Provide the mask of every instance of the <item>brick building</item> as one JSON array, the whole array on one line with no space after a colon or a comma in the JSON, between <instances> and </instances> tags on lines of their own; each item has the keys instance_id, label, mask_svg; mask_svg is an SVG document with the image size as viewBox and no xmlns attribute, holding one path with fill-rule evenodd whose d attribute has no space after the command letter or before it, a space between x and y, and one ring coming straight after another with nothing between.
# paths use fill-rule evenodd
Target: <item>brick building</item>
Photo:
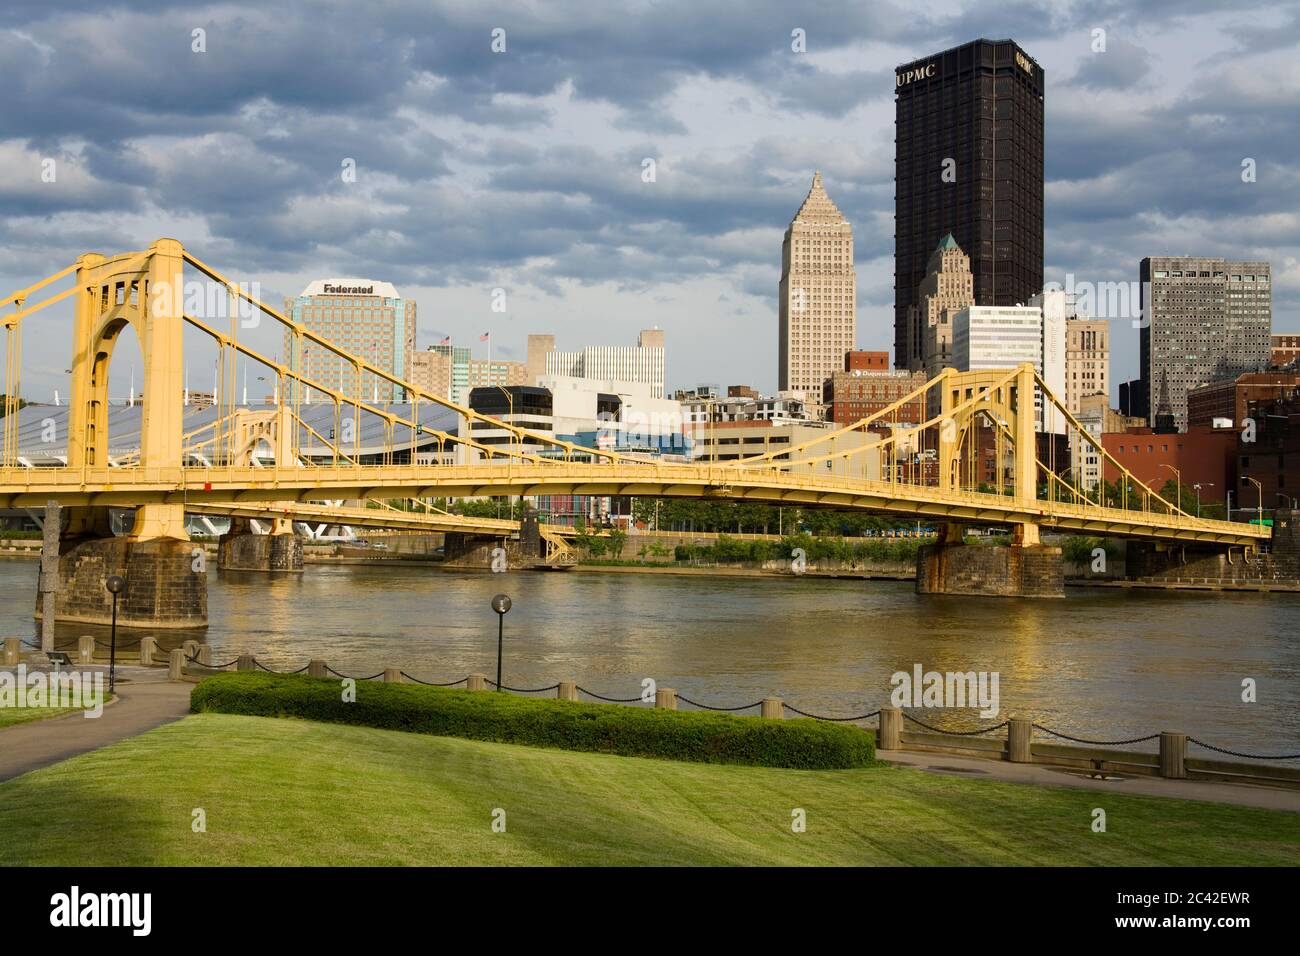
<instances>
[{"instance_id":1,"label":"brick building","mask_svg":"<svg viewBox=\"0 0 1300 956\"><path fill-rule=\"evenodd\" d=\"M1300 357L1300 334L1273 334L1271 338L1271 358L1270 365L1275 368L1294 367Z\"/></svg>"},{"instance_id":2,"label":"brick building","mask_svg":"<svg viewBox=\"0 0 1300 956\"><path fill-rule=\"evenodd\" d=\"M844 364L844 371L887 371L889 367L889 353L885 351L851 350L845 353Z\"/></svg>"},{"instance_id":3,"label":"brick building","mask_svg":"<svg viewBox=\"0 0 1300 956\"><path fill-rule=\"evenodd\" d=\"M1159 434L1150 428L1131 428L1119 433L1102 433L1101 442L1106 451L1141 481L1159 492L1167 480L1176 477L1174 468L1180 473L1182 486L1186 489L1201 484L1201 500L1205 502L1221 502L1236 484L1237 432L1234 428L1217 429L1207 426L1193 426L1184 433ZM1113 466L1103 461L1103 478L1110 483L1120 478Z\"/></svg>"},{"instance_id":4,"label":"brick building","mask_svg":"<svg viewBox=\"0 0 1300 956\"><path fill-rule=\"evenodd\" d=\"M1265 517L1276 507L1292 507L1291 502L1300 497L1300 394L1293 393L1287 397L1249 403L1245 412L1257 422L1253 442L1246 442L1244 433L1239 435L1237 450L1238 483L1234 501L1236 507L1250 508L1259 504L1261 492L1250 479L1260 482Z\"/></svg>"},{"instance_id":5,"label":"brick building","mask_svg":"<svg viewBox=\"0 0 1300 956\"><path fill-rule=\"evenodd\" d=\"M1247 408L1250 402L1265 402L1294 394L1300 387L1300 372L1259 372L1244 374L1229 380L1207 383L1189 391L1187 399L1189 425L1212 425L1214 419L1226 419L1239 426L1247 415Z\"/></svg>"},{"instance_id":6,"label":"brick building","mask_svg":"<svg viewBox=\"0 0 1300 956\"><path fill-rule=\"evenodd\" d=\"M823 395L827 420L840 424L850 424L875 413L900 400L927 381L925 373L920 371L865 369L855 369L835 372L824 384ZM889 416L890 423L915 425L925 420L925 396L922 392Z\"/></svg>"}]
</instances>

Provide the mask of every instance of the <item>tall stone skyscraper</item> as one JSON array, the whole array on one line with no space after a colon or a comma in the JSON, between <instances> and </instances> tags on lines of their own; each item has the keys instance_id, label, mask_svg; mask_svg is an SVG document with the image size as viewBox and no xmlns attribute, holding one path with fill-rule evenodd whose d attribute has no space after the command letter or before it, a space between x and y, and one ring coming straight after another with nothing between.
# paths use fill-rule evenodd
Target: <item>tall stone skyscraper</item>
<instances>
[{"instance_id":1,"label":"tall stone skyscraper","mask_svg":"<svg viewBox=\"0 0 1300 956\"><path fill-rule=\"evenodd\" d=\"M805 401L820 405L824 381L843 367L844 355L855 347L856 327L856 287L852 227L824 190L820 172L815 173L809 193L785 233L779 296L779 390L800 393Z\"/></svg>"},{"instance_id":2,"label":"tall stone skyscraper","mask_svg":"<svg viewBox=\"0 0 1300 956\"><path fill-rule=\"evenodd\" d=\"M916 314L909 321L922 332L922 353L914 371L923 369L929 379L937 376L942 369L951 366L952 314L958 309L975 304L969 257L964 253L951 234L947 234L931 255L926 276L918 288L918 304L912 308Z\"/></svg>"},{"instance_id":3,"label":"tall stone skyscraper","mask_svg":"<svg viewBox=\"0 0 1300 956\"><path fill-rule=\"evenodd\" d=\"M918 288L925 278L932 249L949 232L970 259L975 305L1018 306L1043 289L1044 76L1042 68L1012 40L978 40L902 65L896 69L895 288L895 367L915 370L922 367L926 329L919 325Z\"/></svg>"}]
</instances>

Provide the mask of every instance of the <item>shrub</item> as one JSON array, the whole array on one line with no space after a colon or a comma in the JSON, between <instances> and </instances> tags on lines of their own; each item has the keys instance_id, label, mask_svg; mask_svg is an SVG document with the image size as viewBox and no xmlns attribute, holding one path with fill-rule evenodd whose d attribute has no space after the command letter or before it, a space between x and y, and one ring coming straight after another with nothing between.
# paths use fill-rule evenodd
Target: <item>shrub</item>
<instances>
[{"instance_id":1,"label":"shrub","mask_svg":"<svg viewBox=\"0 0 1300 956\"><path fill-rule=\"evenodd\" d=\"M255 673L231 673L207 677L191 693L191 711L294 718L489 741L695 762L809 769L841 769L871 765L874 761L874 734L856 727L807 719L773 720L707 712L683 712L628 706L518 697L513 694L358 681L355 702L343 702L338 679Z\"/></svg>"},{"instance_id":2,"label":"shrub","mask_svg":"<svg viewBox=\"0 0 1300 956\"><path fill-rule=\"evenodd\" d=\"M1121 545L1113 539L1088 536L1069 536L1061 541L1063 556L1066 561L1078 564L1089 564L1092 560L1092 551L1097 548L1102 548L1109 559L1117 559L1122 552Z\"/></svg>"}]
</instances>

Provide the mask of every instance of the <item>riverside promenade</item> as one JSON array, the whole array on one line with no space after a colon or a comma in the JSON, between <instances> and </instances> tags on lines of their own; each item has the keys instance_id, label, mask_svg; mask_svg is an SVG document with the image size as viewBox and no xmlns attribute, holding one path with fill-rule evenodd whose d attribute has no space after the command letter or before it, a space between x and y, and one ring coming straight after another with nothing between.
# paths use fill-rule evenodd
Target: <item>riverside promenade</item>
<instances>
[{"instance_id":1,"label":"riverside promenade","mask_svg":"<svg viewBox=\"0 0 1300 956\"><path fill-rule=\"evenodd\" d=\"M166 670L138 667L119 667L116 697L107 703L99 717L88 719L78 712L23 723L0 730L0 782L84 753L101 748L182 718L188 713L192 682L168 682ZM108 671L105 667L96 666L90 669Z\"/></svg>"},{"instance_id":2,"label":"riverside promenade","mask_svg":"<svg viewBox=\"0 0 1300 956\"><path fill-rule=\"evenodd\" d=\"M979 778L1048 787L1082 789L1101 793L1146 796L1221 803L1265 809L1300 812L1300 791L1270 787L1213 781L1165 779L1160 777L1111 775L1101 779L1042 764L1024 764L951 754L877 750L877 758L893 765L929 772L971 778Z\"/></svg>"},{"instance_id":3,"label":"riverside promenade","mask_svg":"<svg viewBox=\"0 0 1300 956\"><path fill-rule=\"evenodd\" d=\"M190 693L196 684L193 676L180 680L169 680L166 668L120 667L117 698L106 705L100 718L88 719L77 713L20 724L0 730L0 782L92 750L102 748L185 717L189 711ZM1143 775L1113 774L1092 775L1057 766L1009 762L957 754L902 750L877 750L877 758L892 765L930 773L1001 781L1053 788L1071 788L1109 794L1125 794L1219 803L1300 813L1300 790L1205 780L1170 779Z\"/></svg>"}]
</instances>

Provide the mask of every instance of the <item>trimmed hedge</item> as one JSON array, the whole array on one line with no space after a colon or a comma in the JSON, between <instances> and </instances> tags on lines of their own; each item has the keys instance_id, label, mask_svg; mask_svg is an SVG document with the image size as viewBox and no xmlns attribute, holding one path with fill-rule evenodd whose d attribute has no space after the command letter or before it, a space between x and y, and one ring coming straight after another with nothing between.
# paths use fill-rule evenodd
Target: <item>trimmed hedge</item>
<instances>
[{"instance_id":1,"label":"trimmed hedge","mask_svg":"<svg viewBox=\"0 0 1300 956\"><path fill-rule=\"evenodd\" d=\"M466 691L420 685L357 681L355 702L343 702L338 679L258 673L230 673L207 677L191 692L191 711L297 718L469 739L694 762L808 769L845 769L874 764L874 733L854 726L806 719L774 720L706 712L684 712L615 705L519 697L508 693Z\"/></svg>"}]
</instances>

